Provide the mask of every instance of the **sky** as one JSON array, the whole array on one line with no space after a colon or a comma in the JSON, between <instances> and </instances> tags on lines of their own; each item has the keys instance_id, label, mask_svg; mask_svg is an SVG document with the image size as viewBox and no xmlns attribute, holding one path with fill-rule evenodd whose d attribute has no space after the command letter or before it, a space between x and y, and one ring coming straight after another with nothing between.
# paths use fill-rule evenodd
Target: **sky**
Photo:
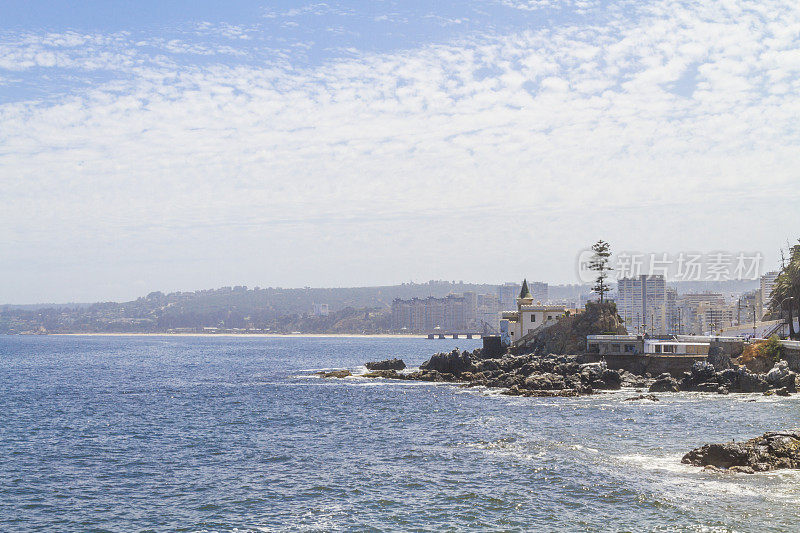
<instances>
[{"instance_id":1,"label":"sky","mask_svg":"<svg viewBox=\"0 0 800 533\"><path fill-rule=\"evenodd\" d=\"M193 290L223 286L359 286L439 279L490 283L526 278L558 283L576 283L578 254L600 238L610 242L615 252L762 252L765 271L778 265L780 248L800 237L800 9L796 0L644 1L625 0L279 1L3 1L0 7L0 303L129 300L153 291Z\"/></svg>"}]
</instances>

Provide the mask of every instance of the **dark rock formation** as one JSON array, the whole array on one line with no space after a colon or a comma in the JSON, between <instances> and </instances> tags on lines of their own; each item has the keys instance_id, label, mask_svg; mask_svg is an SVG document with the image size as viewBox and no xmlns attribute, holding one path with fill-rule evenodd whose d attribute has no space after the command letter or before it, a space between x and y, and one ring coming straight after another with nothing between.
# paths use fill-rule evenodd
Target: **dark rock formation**
<instances>
[{"instance_id":1,"label":"dark rock formation","mask_svg":"<svg viewBox=\"0 0 800 533\"><path fill-rule=\"evenodd\" d=\"M644 394L640 394L640 395L633 397L626 398L624 401L629 401L648 400L656 402L659 401L659 398L653 394L649 394L645 395Z\"/></svg>"},{"instance_id":2,"label":"dark rock formation","mask_svg":"<svg viewBox=\"0 0 800 533\"><path fill-rule=\"evenodd\" d=\"M733 392L766 392L770 394L787 395L797 391L797 374L790 370L785 362L778 363L767 373L756 375L743 366L718 370L708 361L697 362L678 381L668 373L663 373L653 380L649 374L637 375L626 370L618 371L607 368L604 361L586 363L584 356L550 354L546 355L505 353L495 358L484 357L479 349L472 352L454 350L450 352L435 354L416 371L409 373L399 373L392 369L382 369L389 366L404 368L403 362L396 359L366 365L372 370L363 377L463 383L467 386L486 386L506 389L506 394L532 396L572 396L604 390L618 390L624 387L643 389L647 387L649 393L688 391L727 394ZM319 373L325 377L345 377L349 371ZM729 361L720 356L714 359L725 367ZM655 399L649 395L638 399Z\"/></svg>"},{"instance_id":3,"label":"dark rock formation","mask_svg":"<svg viewBox=\"0 0 800 533\"><path fill-rule=\"evenodd\" d=\"M362 377L373 378L399 379L402 377L394 370L376 370L363 374Z\"/></svg>"},{"instance_id":4,"label":"dark rock formation","mask_svg":"<svg viewBox=\"0 0 800 533\"><path fill-rule=\"evenodd\" d=\"M775 469L788 468L800 468L800 431L782 433L766 433L762 436L740 443L733 442L721 444L707 444L691 451L682 458L683 463L699 466L713 467L748 473L761 472Z\"/></svg>"},{"instance_id":5,"label":"dark rock formation","mask_svg":"<svg viewBox=\"0 0 800 533\"><path fill-rule=\"evenodd\" d=\"M365 363L365 367L370 370L376 371L381 370L402 370L406 368L406 366L402 359L394 358L375 362L369 362Z\"/></svg>"},{"instance_id":6,"label":"dark rock formation","mask_svg":"<svg viewBox=\"0 0 800 533\"><path fill-rule=\"evenodd\" d=\"M460 382L470 386L486 386L506 389L505 394L529 396L572 396L591 393L597 390L616 390L622 388L623 376L617 371L608 369L604 363L579 364L576 356L559 356L552 354L546 356L505 354L495 359L482 359L480 353L455 351L437 354L421 365L419 371L403 374L392 371L375 371L365 374L365 377L407 379L411 380Z\"/></svg>"},{"instance_id":7,"label":"dark rock formation","mask_svg":"<svg viewBox=\"0 0 800 533\"><path fill-rule=\"evenodd\" d=\"M737 368L727 368L721 371L716 371L714 366L708 362L697 362L692 366L691 371L684 374L679 384L680 390L685 391L708 392L731 392L754 393L785 389L785 393L793 393L797 391L796 379L797 375L789 369L785 361L780 361L768 373L762 374L751 373L744 365Z\"/></svg>"},{"instance_id":8,"label":"dark rock formation","mask_svg":"<svg viewBox=\"0 0 800 533\"><path fill-rule=\"evenodd\" d=\"M473 356L468 351L460 352L455 348L451 353L439 353L434 355L426 362L420 365L420 370L435 371L442 373L448 373L456 375L472 370L474 366Z\"/></svg>"},{"instance_id":9,"label":"dark rock formation","mask_svg":"<svg viewBox=\"0 0 800 533\"><path fill-rule=\"evenodd\" d=\"M762 375L749 372L745 367L741 367L739 373L739 386L738 391L745 393L764 392L768 389L769 385Z\"/></svg>"},{"instance_id":10,"label":"dark rock formation","mask_svg":"<svg viewBox=\"0 0 800 533\"><path fill-rule=\"evenodd\" d=\"M317 376L318 375L324 378L344 378L352 375L349 370L333 370L335 371L324 372L326 371L317 372Z\"/></svg>"},{"instance_id":11,"label":"dark rock formation","mask_svg":"<svg viewBox=\"0 0 800 533\"><path fill-rule=\"evenodd\" d=\"M637 375L625 370L619 372L622 380L621 385L624 387L639 388L643 388L647 386L647 379L643 376Z\"/></svg>"},{"instance_id":12,"label":"dark rock formation","mask_svg":"<svg viewBox=\"0 0 800 533\"><path fill-rule=\"evenodd\" d=\"M679 392L678 382L668 373L663 373L650 386L648 390L650 392Z\"/></svg>"},{"instance_id":13,"label":"dark rock formation","mask_svg":"<svg viewBox=\"0 0 800 533\"><path fill-rule=\"evenodd\" d=\"M779 388L785 388L790 392L796 392L796 374L789 369L787 362L782 360L775 364L775 366L766 374L765 379L768 384L772 387Z\"/></svg>"},{"instance_id":14,"label":"dark rock formation","mask_svg":"<svg viewBox=\"0 0 800 533\"><path fill-rule=\"evenodd\" d=\"M723 354L719 350L715 350L715 353L709 353L707 360L715 369L719 371L732 368L734 366L731 360L730 356Z\"/></svg>"},{"instance_id":15,"label":"dark rock formation","mask_svg":"<svg viewBox=\"0 0 800 533\"><path fill-rule=\"evenodd\" d=\"M622 377L618 371L610 369L605 369L601 375L599 382L601 383L593 382L593 387L610 390L618 390L622 388Z\"/></svg>"}]
</instances>

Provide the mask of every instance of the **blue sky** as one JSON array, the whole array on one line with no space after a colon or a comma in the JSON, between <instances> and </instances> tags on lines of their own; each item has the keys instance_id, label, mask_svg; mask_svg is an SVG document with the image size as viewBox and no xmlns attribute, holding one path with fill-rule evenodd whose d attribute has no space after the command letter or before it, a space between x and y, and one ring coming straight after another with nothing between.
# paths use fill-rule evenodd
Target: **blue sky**
<instances>
[{"instance_id":1,"label":"blue sky","mask_svg":"<svg viewBox=\"0 0 800 533\"><path fill-rule=\"evenodd\" d=\"M469 0L434 2L4 2L0 10L0 266L0 303L129 299L153 290L186 290L236 284L267 286L338 286L449 279L495 282L522 278L573 283L578 251L601 237L619 250L678 253L682 251L760 251L774 267L780 246L798 237L800 158L800 6L790 1L725 1Z\"/></svg>"}]
</instances>

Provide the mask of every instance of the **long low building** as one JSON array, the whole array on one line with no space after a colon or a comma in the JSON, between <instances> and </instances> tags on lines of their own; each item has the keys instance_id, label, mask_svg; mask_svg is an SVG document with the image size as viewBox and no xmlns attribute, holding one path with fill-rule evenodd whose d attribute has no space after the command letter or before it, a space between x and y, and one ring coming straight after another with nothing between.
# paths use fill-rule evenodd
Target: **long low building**
<instances>
[{"instance_id":1,"label":"long low building","mask_svg":"<svg viewBox=\"0 0 800 533\"><path fill-rule=\"evenodd\" d=\"M739 338L724 337L678 336L662 336L650 337L639 335L588 335L586 352L590 354L619 356L624 355L708 355L714 346L719 353L735 356L740 354L743 346L743 341Z\"/></svg>"},{"instance_id":2,"label":"long low building","mask_svg":"<svg viewBox=\"0 0 800 533\"><path fill-rule=\"evenodd\" d=\"M668 340L644 340L644 353L655 355L703 355L708 356L711 344L707 342L687 342Z\"/></svg>"},{"instance_id":3,"label":"long low building","mask_svg":"<svg viewBox=\"0 0 800 533\"><path fill-rule=\"evenodd\" d=\"M677 378L690 369L694 363L707 359L712 343L700 340L684 341L672 336L647 337L640 335L588 335L587 340L587 353L583 356L587 362L596 362L603 361L612 369L632 371L637 374L649 374L656 376L666 372Z\"/></svg>"},{"instance_id":4,"label":"long low building","mask_svg":"<svg viewBox=\"0 0 800 533\"><path fill-rule=\"evenodd\" d=\"M638 355L644 353L644 337L641 335L589 335L587 338L587 353L605 355Z\"/></svg>"}]
</instances>

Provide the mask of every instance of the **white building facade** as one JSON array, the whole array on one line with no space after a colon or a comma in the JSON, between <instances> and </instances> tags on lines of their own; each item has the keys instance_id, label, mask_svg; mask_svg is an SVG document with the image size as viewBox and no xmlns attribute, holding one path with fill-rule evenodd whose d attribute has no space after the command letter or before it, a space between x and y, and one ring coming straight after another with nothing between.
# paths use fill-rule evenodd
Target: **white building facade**
<instances>
[{"instance_id":1,"label":"white building facade","mask_svg":"<svg viewBox=\"0 0 800 533\"><path fill-rule=\"evenodd\" d=\"M641 275L633 278L623 278L618 281L617 309L628 331L634 333L667 334L674 327L670 318L671 313L668 313L666 280L663 275Z\"/></svg>"},{"instance_id":2,"label":"white building facade","mask_svg":"<svg viewBox=\"0 0 800 533\"><path fill-rule=\"evenodd\" d=\"M535 303L525 279L517 299L517 311L503 311L501 322L501 337L507 333L511 345L518 343L525 337L535 334L538 330L553 324L559 319L571 313L578 312L562 306L554 305L544 305L540 302Z\"/></svg>"}]
</instances>

